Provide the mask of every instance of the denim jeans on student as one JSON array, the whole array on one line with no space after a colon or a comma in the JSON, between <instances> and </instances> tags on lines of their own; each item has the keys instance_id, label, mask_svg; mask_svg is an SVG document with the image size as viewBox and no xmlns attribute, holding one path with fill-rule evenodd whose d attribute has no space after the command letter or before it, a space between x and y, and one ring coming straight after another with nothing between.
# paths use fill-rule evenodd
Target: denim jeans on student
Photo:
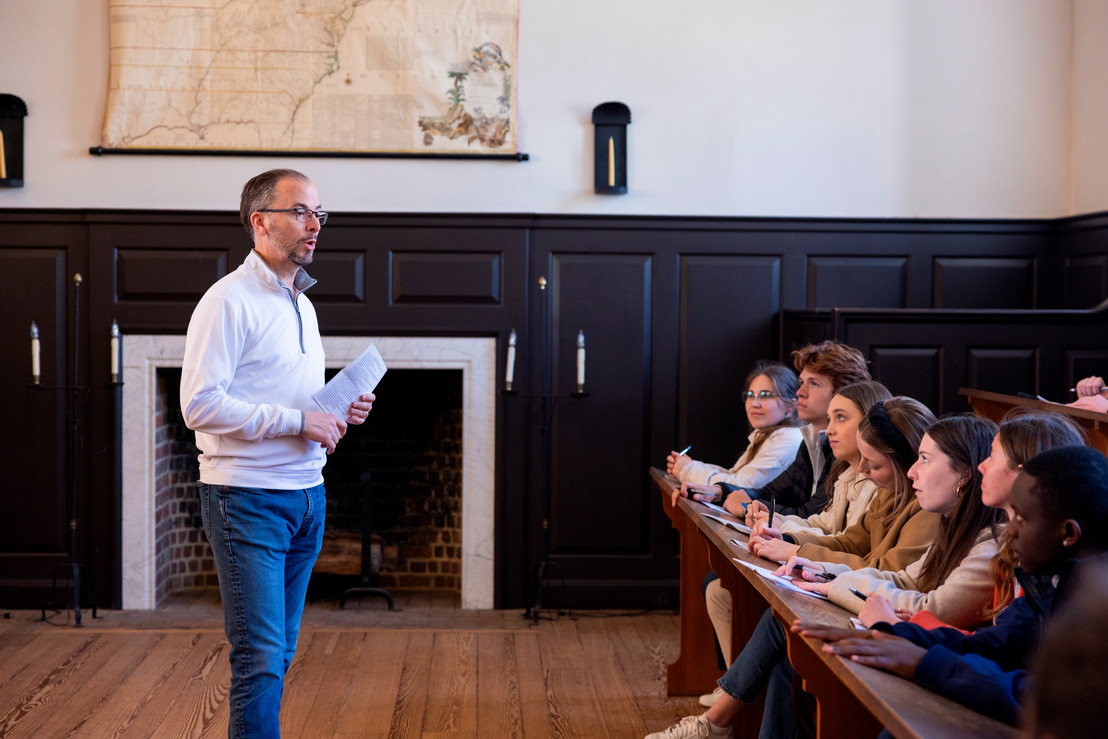
<instances>
[{"instance_id":1,"label":"denim jeans on student","mask_svg":"<svg viewBox=\"0 0 1108 739\"><path fill-rule=\"evenodd\" d=\"M760 739L777 739L796 736L797 728L792 699L792 678L796 674L788 660L786 642L787 638L784 628L767 608L751 637L718 683L721 688L732 697L747 703L755 703L763 684L766 688L766 701L759 735Z\"/></svg>"},{"instance_id":2,"label":"denim jeans on student","mask_svg":"<svg viewBox=\"0 0 1108 739\"><path fill-rule=\"evenodd\" d=\"M325 513L325 486L294 490L240 488L199 483L204 529L213 551L223 603L226 635L230 644L231 680L229 738L280 737L279 716L284 676L294 655L310 572L321 548Z\"/></svg>"}]
</instances>

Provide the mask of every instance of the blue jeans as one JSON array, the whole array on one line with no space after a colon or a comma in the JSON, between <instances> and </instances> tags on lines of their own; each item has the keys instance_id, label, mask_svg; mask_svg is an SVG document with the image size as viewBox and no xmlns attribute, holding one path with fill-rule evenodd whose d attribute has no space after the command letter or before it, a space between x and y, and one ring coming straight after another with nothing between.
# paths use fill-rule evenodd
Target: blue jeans
<instances>
[{"instance_id":1,"label":"blue jeans","mask_svg":"<svg viewBox=\"0 0 1108 739\"><path fill-rule=\"evenodd\" d=\"M759 735L760 739L777 739L796 736L797 728L792 699L792 680L795 673L787 657L787 638L784 628L773 615L771 610L767 608L749 640L718 683L727 694L741 702L755 703L762 688L766 687L766 701Z\"/></svg>"},{"instance_id":2,"label":"blue jeans","mask_svg":"<svg viewBox=\"0 0 1108 739\"><path fill-rule=\"evenodd\" d=\"M284 678L294 653L311 570L321 549L326 505L324 485L296 490L240 488L199 483L203 524L214 554L225 618L225 630L230 646L231 680L229 738L280 737L279 714Z\"/></svg>"}]
</instances>

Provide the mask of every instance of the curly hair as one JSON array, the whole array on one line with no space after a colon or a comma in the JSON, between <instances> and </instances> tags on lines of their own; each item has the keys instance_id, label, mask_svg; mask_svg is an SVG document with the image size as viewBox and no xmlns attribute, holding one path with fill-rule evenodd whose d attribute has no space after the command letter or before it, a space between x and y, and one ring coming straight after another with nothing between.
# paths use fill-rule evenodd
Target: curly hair
<instances>
[{"instance_id":1,"label":"curly hair","mask_svg":"<svg viewBox=\"0 0 1108 739\"><path fill-rule=\"evenodd\" d=\"M791 355L798 374L806 369L811 372L829 377L836 392L845 386L872 379L866 366L867 362L859 350L836 341L827 340L816 344L810 345L793 351Z\"/></svg>"}]
</instances>

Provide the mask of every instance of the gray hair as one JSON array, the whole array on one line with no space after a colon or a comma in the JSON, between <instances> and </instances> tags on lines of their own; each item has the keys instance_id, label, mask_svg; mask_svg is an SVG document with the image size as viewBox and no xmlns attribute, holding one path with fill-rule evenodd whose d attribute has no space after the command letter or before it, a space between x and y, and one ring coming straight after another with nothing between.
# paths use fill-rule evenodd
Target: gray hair
<instances>
[{"instance_id":1,"label":"gray hair","mask_svg":"<svg viewBox=\"0 0 1108 739\"><path fill-rule=\"evenodd\" d=\"M272 206L276 189L281 180L289 178L308 183L312 182L307 176L298 171L290 169L272 169L255 176L244 185L240 200L240 221L253 241L254 231L251 222L251 217L253 213Z\"/></svg>"}]
</instances>

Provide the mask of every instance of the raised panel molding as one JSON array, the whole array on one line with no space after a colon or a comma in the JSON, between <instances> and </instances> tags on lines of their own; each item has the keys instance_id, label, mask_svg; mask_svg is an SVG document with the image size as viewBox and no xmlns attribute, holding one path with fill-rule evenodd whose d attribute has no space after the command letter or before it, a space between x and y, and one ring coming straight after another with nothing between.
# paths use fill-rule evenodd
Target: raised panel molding
<instances>
[{"instance_id":1,"label":"raised panel molding","mask_svg":"<svg viewBox=\"0 0 1108 739\"><path fill-rule=\"evenodd\" d=\"M1036 307L1036 270L1037 260L1033 257L935 257L933 265L933 307L949 309L1028 309Z\"/></svg>"},{"instance_id":2,"label":"raised panel molding","mask_svg":"<svg viewBox=\"0 0 1108 739\"><path fill-rule=\"evenodd\" d=\"M1012 395L1019 393L1036 394L1040 392L1039 351L1037 347L991 348L967 347L966 381L969 387Z\"/></svg>"},{"instance_id":3,"label":"raised panel molding","mask_svg":"<svg viewBox=\"0 0 1108 739\"><path fill-rule=\"evenodd\" d=\"M316 251L312 264L306 269L317 282L311 289L309 294L313 303L365 303L365 251Z\"/></svg>"},{"instance_id":4,"label":"raised panel molding","mask_svg":"<svg viewBox=\"0 0 1108 739\"><path fill-rule=\"evenodd\" d=\"M497 252L412 252L392 251L390 255L390 304L466 304L499 305L501 298L501 254Z\"/></svg>"},{"instance_id":5,"label":"raised panel molding","mask_svg":"<svg viewBox=\"0 0 1108 739\"><path fill-rule=\"evenodd\" d=\"M744 379L758 361L772 358L768 348L775 344L771 323L764 317L776 314L781 306L782 260L776 255L708 256L695 255L680 258L678 438L696 440L696 458L729 467L744 444L748 433L742 396Z\"/></svg>"},{"instance_id":6,"label":"raised panel molding","mask_svg":"<svg viewBox=\"0 0 1108 739\"><path fill-rule=\"evenodd\" d=\"M931 398L940 398L943 385L943 347L939 346L921 347L873 346L870 353L871 373L874 379L885 385L893 395L903 395L919 399L924 402ZM931 409L937 416L949 409L931 407Z\"/></svg>"},{"instance_id":7,"label":"raised panel molding","mask_svg":"<svg viewBox=\"0 0 1108 739\"><path fill-rule=\"evenodd\" d=\"M906 256L809 256L807 263L807 308L844 306L868 308L911 308L909 297L910 258Z\"/></svg>"},{"instance_id":8,"label":"raised panel molding","mask_svg":"<svg viewBox=\"0 0 1108 739\"><path fill-rule=\"evenodd\" d=\"M1065 308L1085 309L1094 307L1100 303L1108 293L1108 254L1087 254L1066 257L1064 267L1064 283L1066 287L1063 294Z\"/></svg>"},{"instance_id":9,"label":"raised panel molding","mask_svg":"<svg viewBox=\"0 0 1108 739\"><path fill-rule=\"evenodd\" d=\"M115 250L116 282L116 302L151 301L187 301L195 303L214 282L227 274L228 252L221 250L202 250L179 248L146 248L120 247Z\"/></svg>"},{"instance_id":10,"label":"raised panel molding","mask_svg":"<svg viewBox=\"0 0 1108 739\"><path fill-rule=\"evenodd\" d=\"M1065 371L1066 389L1074 387L1076 382L1086 377L1097 376L1108 378L1108 349L1103 350L1087 349L1075 349L1064 351L1063 356ZM1065 398L1067 402L1076 399L1072 393Z\"/></svg>"}]
</instances>

